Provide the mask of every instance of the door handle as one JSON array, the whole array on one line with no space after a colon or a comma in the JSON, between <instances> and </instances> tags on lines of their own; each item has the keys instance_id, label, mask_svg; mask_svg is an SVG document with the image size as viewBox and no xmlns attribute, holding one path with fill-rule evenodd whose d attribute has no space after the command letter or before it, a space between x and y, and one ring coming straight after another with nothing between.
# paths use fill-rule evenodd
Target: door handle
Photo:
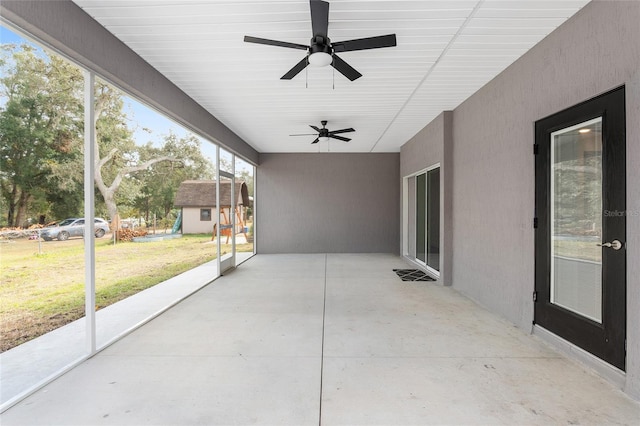
<instances>
[{"instance_id":1,"label":"door handle","mask_svg":"<svg viewBox=\"0 0 640 426\"><path fill-rule=\"evenodd\" d=\"M614 250L619 250L621 249L623 245L620 241L616 239L611 242L599 243L598 242L597 246L611 248Z\"/></svg>"}]
</instances>

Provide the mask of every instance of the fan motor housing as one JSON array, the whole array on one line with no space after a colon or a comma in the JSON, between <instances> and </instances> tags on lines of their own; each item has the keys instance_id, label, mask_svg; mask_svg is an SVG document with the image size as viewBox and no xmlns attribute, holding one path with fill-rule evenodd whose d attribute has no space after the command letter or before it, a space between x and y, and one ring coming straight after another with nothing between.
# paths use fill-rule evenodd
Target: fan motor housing
<instances>
[{"instance_id":1,"label":"fan motor housing","mask_svg":"<svg viewBox=\"0 0 640 426\"><path fill-rule=\"evenodd\" d=\"M320 53L318 52L326 53L331 55L333 54L333 50L330 43L330 39L327 37L318 36L314 36L310 41L309 54Z\"/></svg>"}]
</instances>

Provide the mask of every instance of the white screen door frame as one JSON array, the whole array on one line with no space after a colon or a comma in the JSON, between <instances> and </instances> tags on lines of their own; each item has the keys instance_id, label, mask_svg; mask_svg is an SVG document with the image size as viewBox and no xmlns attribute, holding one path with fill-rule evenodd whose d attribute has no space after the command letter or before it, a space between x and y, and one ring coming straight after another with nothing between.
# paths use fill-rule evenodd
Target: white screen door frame
<instances>
[{"instance_id":1,"label":"white screen door frame","mask_svg":"<svg viewBox=\"0 0 640 426\"><path fill-rule=\"evenodd\" d=\"M236 228L235 207L236 203L235 184L235 155L231 152L231 172L221 170L221 163L220 148L218 145L217 150L216 185L217 227L216 226L217 256L218 270L220 275L236 267L236 237L235 232ZM224 217L223 206L221 206L220 187L221 179L227 179L231 181L229 217L227 219L231 224L222 224L222 218ZM222 234L223 226L226 227L230 226L231 232L231 252L223 255L222 246Z\"/></svg>"}]
</instances>

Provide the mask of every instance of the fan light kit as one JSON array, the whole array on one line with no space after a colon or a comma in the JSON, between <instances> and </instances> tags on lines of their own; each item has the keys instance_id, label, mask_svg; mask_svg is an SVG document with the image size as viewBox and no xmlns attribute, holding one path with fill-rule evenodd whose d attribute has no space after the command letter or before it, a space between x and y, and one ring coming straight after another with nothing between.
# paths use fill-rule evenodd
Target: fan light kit
<instances>
[{"instance_id":1,"label":"fan light kit","mask_svg":"<svg viewBox=\"0 0 640 426\"><path fill-rule=\"evenodd\" d=\"M318 128L317 126L311 125L309 126L317 132L317 138L310 144L315 144L319 142L328 142L331 138L340 140L346 142L348 142L352 139L336 135L342 133L354 132L356 130L352 128L341 129L333 131L329 131L326 127L327 121L325 120L321 120L322 128ZM316 134L293 134L292 136L311 136Z\"/></svg>"},{"instance_id":2,"label":"fan light kit","mask_svg":"<svg viewBox=\"0 0 640 426\"><path fill-rule=\"evenodd\" d=\"M329 3L321 0L310 0L310 9L313 35L309 46L288 42L245 36L243 41L247 42L295 49L306 50L308 54L284 75L280 78L289 81L309 65L320 67L331 65L336 70L352 81L356 80L362 75L338 56L335 52L345 52L396 46L396 35L392 34L332 43L328 36L328 27Z\"/></svg>"},{"instance_id":3,"label":"fan light kit","mask_svg":"<svg viewBox=\"0 0 640 426\"><path fill-rule=\"evenodd\" d=\"M317 67L324 67L329 65L332 63L333 59L331 55L327 53L323 52L315 52L317 53L310 54L308 58L309 65Z\"/></svg>"}]
</instances>

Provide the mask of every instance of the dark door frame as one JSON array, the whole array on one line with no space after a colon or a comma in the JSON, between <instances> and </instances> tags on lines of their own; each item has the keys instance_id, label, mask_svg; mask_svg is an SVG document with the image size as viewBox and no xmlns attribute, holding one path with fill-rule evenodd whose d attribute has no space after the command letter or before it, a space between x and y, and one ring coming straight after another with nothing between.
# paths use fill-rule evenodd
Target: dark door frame
<instances>
[{"instance_id":1,"label":"dark door frame","mask_svg":"<svg viewBox=\"0 0 640 426\"><path fill-rule=\"evenodd\" d=\"M599 117L603 119L602 149L603 189L603 241L620 240L626 242L626 185L625 92L623 86L597 97L538 121L535 125L535 186L536 233L535 238L535 307L534 323L539 325L624 371L626 355L626 245L620 250L603 249L602 256L603 291L602 298L602 323L598 323L550 302L551 240L550 225L550 172L551 168L550 137L553 132ZM617 213L607 215L607 211Z\"/></svg>"}]
</instances>

